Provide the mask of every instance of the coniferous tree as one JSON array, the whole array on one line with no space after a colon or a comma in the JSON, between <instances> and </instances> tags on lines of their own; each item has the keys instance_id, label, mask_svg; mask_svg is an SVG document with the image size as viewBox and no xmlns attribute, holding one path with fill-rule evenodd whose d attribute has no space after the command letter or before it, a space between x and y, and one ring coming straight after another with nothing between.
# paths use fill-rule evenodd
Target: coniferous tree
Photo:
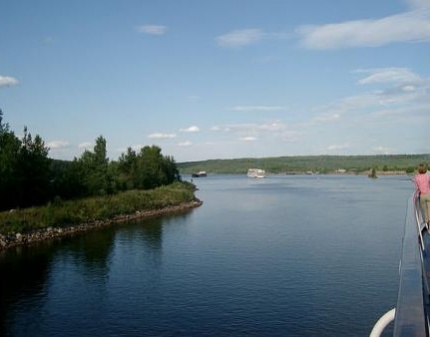
<instances>
[{"instance_id":1,"label":"coniferous tree","mask_svg":"<svg viewBox=\"0 0 430 337\"><path fill-rule=\"evenodd\" d=\"M33 139L26 126L24 129L24 134L18 156L18 162L17 173L19 182L20 206L31 206L45 203L51 195L50 190L50 179L51 175L50 168L50 160L48 157L49 149L45 145L41 137L37 134Z\"/></svg>"},{"instance_id":2,"label":"coniferous tree","mask_svg":"<svg viewBox=\"0 0 430 337\"><path fill-rule=\"evenodd\" d=\"M18 197L17 193L18 181L17 171L18 161L18 155L20 148L20 141L13 132L9 130L9 125L3 122L3 113L0 109L0 209L7 209L15 207L18 205Z\"/></svg>"},{"instance_id":3,"label":"coniferous tree","mask_svg":"<svg viewBox=\"0 0 430 337\"><path fill-rule=\"evenodd\" d=\"M122 153L119 159L118 164L118 178L121 189L127 190L131 189L138 188L137 174L137 156L136 152L129 147L126 154Z\"/></svg>"},{"instance_id":4,"label":"coniferous tree","mask_svg":"<svg viewBox=\"0 0 430 337\"><path fill-rule=\"evenodd\" d=\"M49 149L45 145L41 137L38 135L33 139L25 126L24 131L24 136L20 141L9 128L9 125L3 122L3 114L0 109L0 208L4 210L9 208L22 207L41 204L47 201L50 196L50 160L48 156Z\"/></svg>"},{"instance_id":5,"label":"coniferous tree","mask_svg":"<svg viewBox=\"0 0 430 337\"><path fill-rule=\"evenodd\" d=\"M51 163L51 171L53 176L52 181L52 198L68 200L69 199L74 199L88 195L87 194L87 190L83 178L83 173L80 165L77 158L72 161L67 161L53 160Z\"/></svg>"}]
</instances>

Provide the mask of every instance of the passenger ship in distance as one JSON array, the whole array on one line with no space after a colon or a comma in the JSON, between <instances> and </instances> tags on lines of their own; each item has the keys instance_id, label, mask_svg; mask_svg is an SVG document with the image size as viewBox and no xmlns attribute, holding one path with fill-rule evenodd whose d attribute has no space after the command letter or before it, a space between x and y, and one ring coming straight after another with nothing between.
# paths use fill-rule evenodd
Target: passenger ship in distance
<instances>
[{"instance_id":1,"label":"passenger ship in distance","mask_svg":"<svg viewBox=\"0 0 430 337\"><path fill-rule=\"evenodd\" d=\"M196 173L192 173L192 177L205 177L207 176L207 172L205 171L200 171Z\"/></svg>"},{"instance_id":2,"label":"passenger ship in distance","mask_svg":"<svg viewBox=\"0 0 430 337\"><path fill-rule=\"evenodd\" d=\"M250 168L247 173L247 176L253 178L265 178L266 173L265 170L256 168Z\"/></svg>"}]
</instances>

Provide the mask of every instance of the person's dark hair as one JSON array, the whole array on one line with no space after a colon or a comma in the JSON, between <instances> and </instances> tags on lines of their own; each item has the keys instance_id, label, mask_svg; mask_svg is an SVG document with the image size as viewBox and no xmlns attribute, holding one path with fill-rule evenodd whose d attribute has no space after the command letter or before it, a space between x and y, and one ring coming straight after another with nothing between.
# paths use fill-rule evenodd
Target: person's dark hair
<instances>
[{"instance_id":1,"label":"person's dark hair","mask_svg":"<svg viewBox=\"0 0 430 337\"><path fill-rule=\"evenodd\" d=\"M417 168L419 173L422 174L426 173L427 171L428 166L427 163L421 163L417 166L419 167Z\"/></svg>"}]
</instances>

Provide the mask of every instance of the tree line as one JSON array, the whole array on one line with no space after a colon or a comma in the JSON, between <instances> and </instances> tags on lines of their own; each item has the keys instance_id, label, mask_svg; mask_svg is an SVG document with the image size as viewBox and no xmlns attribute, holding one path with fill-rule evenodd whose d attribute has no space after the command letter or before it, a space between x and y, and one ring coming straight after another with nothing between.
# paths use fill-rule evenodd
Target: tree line
<instances>
[{"instance_id":1,"label":"tree line","mask_svg":"<svg viewBox=\"0 0 430 337\"><path fill-rule=\"evenodd\" d=\"M378 171L389 172L400 171L408 173L412 173L416 170L416 165L421 162L430 162L430 154L394 154L392 155L324 155L302 156L291 156L256 158L218 159L210 160L178 163L178 168L182 174L189 174L203 170L211 174L246 174L249 168L260 168L271 174L290 174L311 172L324 174L333 173L340 169L344 169L347 172L353 174L367 173L371 169Z\"/></svg>"},{"instance_id":2,"label":"tree line","mask_svg":"<svg viewBox=\"0 0 430 337\"><path fill-rule=\"evenodd\" d=\"M38 134L34 138L25 126L22 139L18 138L3 119L3 113L0 109L0 210L41 205L47 203L93 196L114 194L121 191L136 189L152 189L160 186L167 185L180 180L180 175L173 157L162 155L161 149L157 146L144 146L137 152L130 147L120 157L117 161L110 161L107 156L106 141L102 135L97 138L93 150L85 150L80 157L70 161L55 160L48 157L49 149Z\"/></svg>"}]
</instances>

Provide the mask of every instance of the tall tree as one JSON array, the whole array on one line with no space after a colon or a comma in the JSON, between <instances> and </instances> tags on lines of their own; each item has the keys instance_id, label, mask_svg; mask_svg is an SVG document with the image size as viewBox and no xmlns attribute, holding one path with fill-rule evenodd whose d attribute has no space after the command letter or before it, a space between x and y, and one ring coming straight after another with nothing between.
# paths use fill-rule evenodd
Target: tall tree
<instances>
[{"instance_id":1,"label":"tall tree","mask_svg":"<svg viewBox=\"0 0 430 337\"><path fill-rule=\"evenodd\" d=\"M154 145L152 146L146 146L142 148L137 159L138 175L139 188L150 189L160 186L169 184L176 180L179 180L179 176L178 171L174 162L170 157L164 157L161 153L161 148Z\"/></svg>"},{"instance_id":2,"label":"tall tree","mask_svg":"<svg viewBox=\"0 0 430 337\"><path fill-rule=\"evenodd\" d=\"M179 172L173 158L162 155L160 147L154 145L152 146L145 146L141 148L138 154L130 148L127 149L127 153L123 153L119 159L118 168L118 173L123 186L126 185L127 189L133 188L140 189L150 189L164 185L166 185L180 179Z\"/></svg>"},{"instance_id":3,"label":"tall tree","mask_svg":"<svg viewBox=\"0 0 430 337\"><path fill-rule=\"evenodd\" d=\"M25 128L18 157L18 162L17 173L19 178L20 206L31 206L45 203L51 195L50 186L50 176L51 178L50 165L51 161L48 157L49 149L45 144L41 137L37 134L33 139L26 126Z\"/></svg>"},{"instance_id":4,"label":"tall tree","mask_svg":"<svg viewBox=\"0 0 430 337\"><path fill-rule=\"evenodd\" d=\"M53 186L53 197L59 197L62 199L73 199L85 196L89 193L88 192L84 183L83 174L82 170L77 158L72 161L67 161L53 160L51 163L51 170L53 174L52 184Z\"/></svg>"},{"instance_id":5,"label":"tall tree","mask_svg":"<svg viewBox=\"0 0 430 337\"><path fill-rule=\"evenodd\" d=\"M18 156L20 148L20 141L9 128L8 124L3 122L3 113L0 109L0 209L4 210L5 209L16 207L18 203L18 198L17 190L18 184L17 168L18 162Z\"/></svg>"},{"instance_id":6,"label":"tall tree","mask_svg":"<svg viewBox=\"0 0 430 337\"><path fill-rule=\"evenodd\" d=\"M48 156L49 149L45 145L41 137L38 135L33 139L25 126L24 131L24 136L20 141L13 132L9 129L9 125L3 122L3 114L0 109L0 199L1 203L0 208L4 209L18 207L23 207L41 204L47 201L50 196L50 160Z\"/></svg>"},{"instance_id":7,"label":"tall tree","mask_svg":"<svg viewBox=\"0 0 430 337\"><path fill-rule=\"evenodd\" d=\"M84 184L86 187L88 195L102 195L107 193L109 194L113 192L113 180L109 173L108 167L109 159L107 158L106 141L101 135L96 139L96 143L92 152L88 150L84 152L79 160L82 176L84 180Z\"/></svg>"},{"instance_id":8,"label":"tall tree","mask_svg":"<svg viewBox=\"0 0 430 337\"><path fill-rule=\"evenodd\" d=\"M120 185L120 189L125 190L133 189L138 188L137 173L136 175L137 169L137 155L135 151L130 147L127 149L127 153L122 153L119 159L118 164L118 184Z\"/></svg>"}]
</instances>

